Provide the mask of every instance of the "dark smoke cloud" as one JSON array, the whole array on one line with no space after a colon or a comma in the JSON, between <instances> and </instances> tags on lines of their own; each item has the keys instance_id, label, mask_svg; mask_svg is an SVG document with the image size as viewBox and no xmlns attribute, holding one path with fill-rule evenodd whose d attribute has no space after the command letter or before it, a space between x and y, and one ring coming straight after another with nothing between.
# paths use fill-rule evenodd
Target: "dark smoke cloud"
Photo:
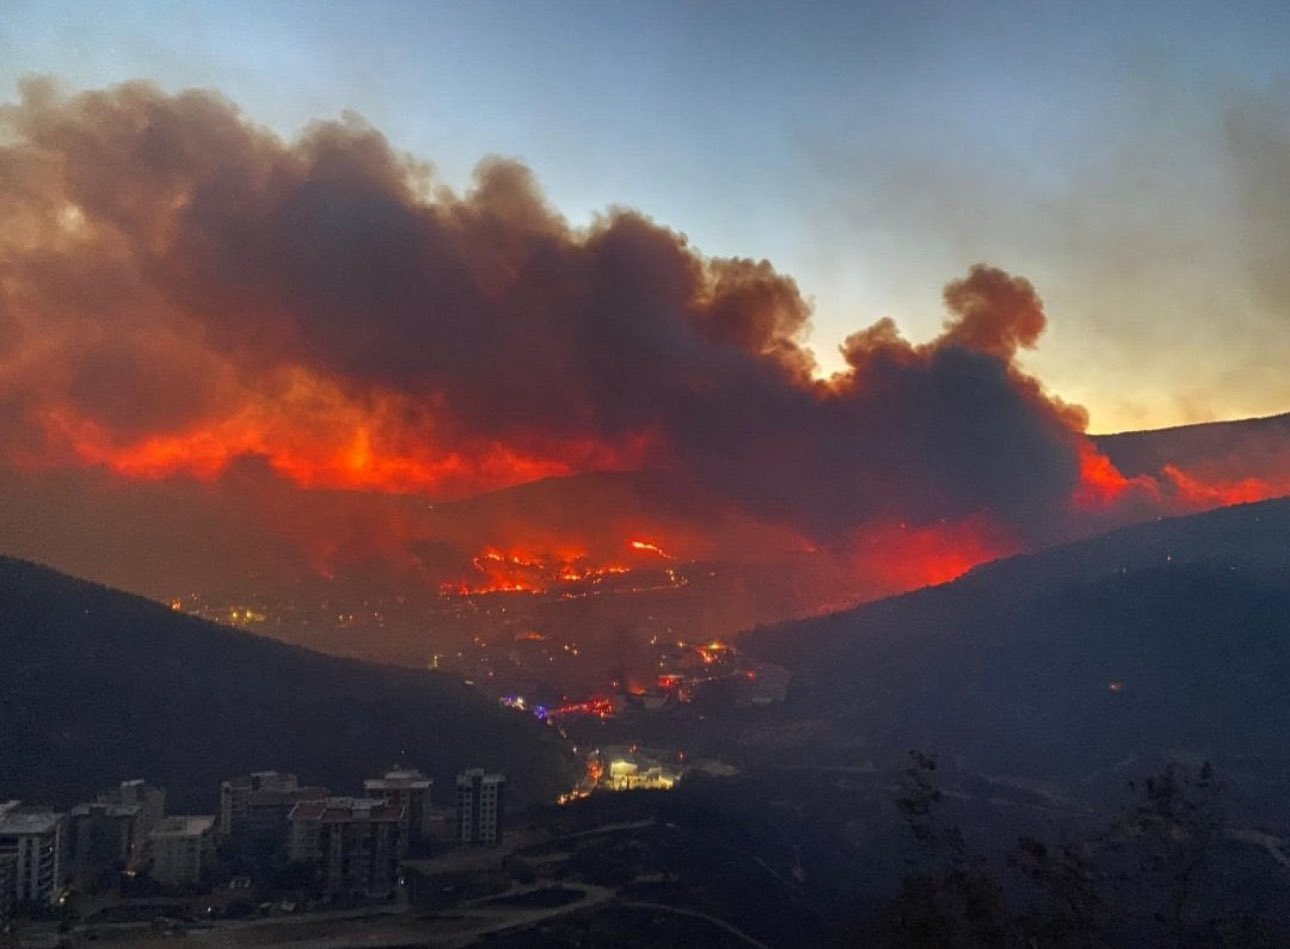
<instances>
[{"instance_id":1,"label":"dark smoke cloud","mask_svg":"<svg viewBox=\"0 0 1290 949\"><path fill-rule=\"evenodd\" d=\"M501 589L521 578L534 590L588 567L626 570L647 589L672 565L705 565L666 590L683 606L668 623L724 635L757 622L947 580L989 558L1135 520L1290 491L1281 436L1229 463L1173 446L1160 458L1118 445L1120 470L1084 434L1085 412L1050 396L1016 361L1046 330L1044 305L1028 280L979 264L944 288L946 320L939 338L913 344L886 318L845 340L845 371L822 380L807 344L812 309L793 281L762 260L704 258L682 236L633 211L610 210L586 228L574 228L546 203L530 171L513 161L484 160L467 192L455 193L357 117L313 125L290 143L253 124L215 93L165 94L144 82L64 98L48 81L32 81L0 115L0 537L6 551L159 597L220 587L240 591L314 583L367 594ZM644 601L604 596L570 601L589 638L599 629L637 628ZM424 661L419 625L400 660ZM1276 163L1250 168L1254 183L1270 177Z\"/></svg>"},{"instance_id":2,"label":"dark smoke cloud","mask_svg":"<svg viewBox=\"0 0 1290 949\"><path fill-rule=\"evenodd\" d=\"M546 204L528 169L510 161L484 161L469 192L457 196L359 119L317 123L290 144L248 121L220 96L199 91L170 96L143 82L62 98L44 81L25 85L23 102L0 113L9 138L0 151L6 252L0 282L5 413L25 418L13 431L42 432L46 444L4 444L10 458L61 450L48 439L76 441L87 424L108 447L237 419L250 403L280 403L292 371L326 381L350 406L395 405L381 430L389 445L426 442L443 456L481 451L480 443L557 458L569 443L604 446L608 458L630 443L651 448L633 463L674 470L725 503L829 541L878 518L921 524L984 514L1028 542L1054 535L1079 476L1081 413L1052 399L1012 361L1020 348L1033 346L1046 325L1042 304L1029 282L981 265L944 290L949 319L939 339L914 346L886 320L846 341L847 373L820 382L805 343L811 310L793 281L762 261L703 258L681 236L632 211L612 211L586 229L574 229Z\"/></svg>"}]
</instances>

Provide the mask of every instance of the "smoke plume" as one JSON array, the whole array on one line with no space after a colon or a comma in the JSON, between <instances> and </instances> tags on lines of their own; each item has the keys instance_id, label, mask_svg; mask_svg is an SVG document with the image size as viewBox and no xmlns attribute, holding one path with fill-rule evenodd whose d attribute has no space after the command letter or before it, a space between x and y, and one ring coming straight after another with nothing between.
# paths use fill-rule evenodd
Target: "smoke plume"
<instances>
[{"instance_id":1,"label":"smoke plume","mask_svg":"<svg viewBox=\"0 0 1290 949\"><path fill-rule=\"evenodd\" d=\"M846 372L822 380L807 346L811 308L793 280L764 261L704 257L681 235L632 210L610 210L585 229L572 226L547 204L529 169L513 161L484 160L466 192L456 193L358 117L314 124L290 142L255 124L213 92L164 93L144 82L65 97L40 79L0 113L0 455L13 485L41 473L82 472L97 485L119 479L214 511L231 550L265 533L321 570L338 559L378 556L441 572L484 546L573 544L583 557L608 556L641 529L663 536L689 556L736 555L751 542L830 551L852 566L857 589L906 586L988 558L1151 513L1203 504L1167 478L1121 475L1084 435L1084 412L1053 397L1015 361L1045 330L1044 306L1029 281L983 264L945 286L945 330L929 343L909 343L888 318L845 341ZM554 477L613 471L638 473L631 487L593 480L550 505L524 506L507 518L428 510L425 506ZM905 556L928 568L891 566Z\"/></svg>"}]
</instances>

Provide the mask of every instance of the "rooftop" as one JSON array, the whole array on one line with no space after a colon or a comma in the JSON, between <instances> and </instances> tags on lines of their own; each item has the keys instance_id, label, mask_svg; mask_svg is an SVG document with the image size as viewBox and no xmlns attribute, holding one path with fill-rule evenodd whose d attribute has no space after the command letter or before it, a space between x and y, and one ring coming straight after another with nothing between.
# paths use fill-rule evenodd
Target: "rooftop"
<instances>
[{"instance_id":1,"label":"rooftop","mask_svg":"<svg viewBox=\"0 0 1290 949\"><path fill-rule=\"evenodd\" d=\"M402 820L405 810L402 806L387 804L385 800L380 798L331 797L323 800L303 801L296 805L290 816L292 820L304 820L334 822L361 820L398 822Z\"/></svg>"},{"instance_id":2,"label":"rooftop","mask_svg":"<svg viewBox=\"0 0 1290 949\"><path fill-rule=\"evenodd\" d=\"M81 803L74 806L70 812L70 816L77 817L88 816L97 811L108 817L114 818L131 817L136 817L142 812L142 807L137 804L119 804L108 802L97 802L95 803Z\"/></svg>"},{"instance_id":3,"label":"rooftop","mask_svg":"<svg viewBox=\"0 0 1290 949\"><path fill-rule=\"evenodd\" d=\"M248 799L248 807L271 806L280 806L302 801L321 800L331 796L328 788L317 786L281 788L262 788L251 793Z\"/></svg>"},{"instance_id":4,"label":"rooftop","mask_svg":"<svg viewBox=\"0 0 1290 949\"><path fill-rule=\"evenodd\" d=\"M226 786L232 789L249 789L253 790L268 789L292 789L298 785L298 779L296 774L288 772L281 772L274 770L262 770L235 776L222 782L222 787Z\"/></svg>"},{"instance_id":5,"label":"rooftop","mask_svg":"<svg viewBox=\"0 0 1290 949\"><path fill-rule=\"evenodd\" d=\"M215 820L214 815L195 815L183 816L177 815L164 818L150 833L149 837L199 836L212 830Z\"/></svg>"},{"instance_id":6,"label":"rooftop","mask_svg":"<svg viewBox=\"0 0 1290 949\"><path fill-rule=\"evenodd\" d=\"M420 789L428 789L433 785L433 780L417 769L391 769L383 777L364 780L364 789L369 790Z\"/></svg>"},{"instance_id":7,"label":"rooftop","mask_svg":"<svg viewBox=\"0 0 1290 949\"><path fill-rule=\"evenodd\" d=\"M9 808L0 812L0 836L13 836L51 833L55 830L60 819L61 815L52 811L44 810L21 810Z\"/></svg>"}]
</instances>

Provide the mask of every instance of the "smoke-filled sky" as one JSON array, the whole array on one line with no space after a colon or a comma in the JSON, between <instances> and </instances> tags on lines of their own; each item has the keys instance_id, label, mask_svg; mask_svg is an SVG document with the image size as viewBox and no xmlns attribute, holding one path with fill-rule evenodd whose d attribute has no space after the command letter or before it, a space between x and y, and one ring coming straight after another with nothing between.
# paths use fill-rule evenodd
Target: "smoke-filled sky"
<instances>
[{"instance_id":1,"label":"smoke-filled sky","mask_svg":"<svg viewBox=\"0 0 1290 949\"><path fill-rule=\"evenodd\" d=\"M1273 413L1290 407L1290 99L1290 11L1280 3L883 4L323 3L118 4L6 1L0 9L0 101L17 102L21 76L47 73L69 92L143 78L172 94L191 87L217 89L253 120L290 141L312 121L355 112L382 132L394 149L434 165L434 181L466 192L477 161L490 154L518 158L532 171L552 209L580 227L612 206L633 207L680 233L707 256L769 259L812 306L807 344L824 372L845 368L838 346L855 330L889 314L909 339L925 342L940 333L942 284L981 260L1027 277L1041 292L1052 320L1044 345L1021 359L1058 396L1086 407L1095 432Z\"/></svg>"},{"instance_id":2,"label":"smoke-filled sky","mask_svg":"<svg viewBox=\"0 0 1290 949\"><path fill-rule=\"evenodd\" d=\"M1241 453L1118 471L1087 430L1283 411L1290 405L1289 111L1275 13L1234 22L1082 8L1078 17L850 8L778 12L757 5L641 8L559 5L220 5L219 12L135 4L106 20L93 6L10 4L0 21L0 549L155 595L258 573L397 577L445 590L502 589L543 577L595 576L668 562L794 562L802 583L781 611L943 581L984 560L1151 517L1290 491L1290 449L1282 438Z\"/></svg>"}]
</instances>

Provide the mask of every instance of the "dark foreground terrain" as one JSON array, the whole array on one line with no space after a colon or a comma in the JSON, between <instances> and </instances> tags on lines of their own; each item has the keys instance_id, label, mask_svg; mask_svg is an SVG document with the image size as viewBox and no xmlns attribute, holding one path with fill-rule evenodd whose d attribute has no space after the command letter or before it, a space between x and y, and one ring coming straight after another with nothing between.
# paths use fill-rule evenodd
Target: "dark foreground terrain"
<instances>
[{"instance_id":1,"label":"dark foreground terrain","mask_svg":"<svg viewBox=\"0 0 1290 949\"><path fill-rule=\"evenodd\" d=\"M1087 803L1103 801L1129 778L1154 771L1167 759L1211 763L1229 777L1231 805L1260 820L1290 823L1290 689L1290 500L1277 500L1142 525L1071 545L987 565L952 583L819 619L755 631L743 646L794 669L795 679L776 728L795 736L788 753L804 764L844 763L897 769L911 748L932 752L964 771L1047 790Z\"/></svg>"},{"instance_id":2,"label":"dark foreground terrain","mask_svg":"<svg viewBox=\"0 0 1290 949\"><path fill-rule=\"evenodd\" d=\"M249 770L276 768L298 772L302 780L348 792L399 760L423 769L445 788L464 767L481 766L505 772L516 800L551 800L577 777L557 737L533 718L503 709L448 676L336 659L177 614L156 603L71 578L29 563L0 557L0 795L67 807L124 778L143 777L168 789L170 812L213 810L221 780Z\"/></svg>"}]
</instances>

